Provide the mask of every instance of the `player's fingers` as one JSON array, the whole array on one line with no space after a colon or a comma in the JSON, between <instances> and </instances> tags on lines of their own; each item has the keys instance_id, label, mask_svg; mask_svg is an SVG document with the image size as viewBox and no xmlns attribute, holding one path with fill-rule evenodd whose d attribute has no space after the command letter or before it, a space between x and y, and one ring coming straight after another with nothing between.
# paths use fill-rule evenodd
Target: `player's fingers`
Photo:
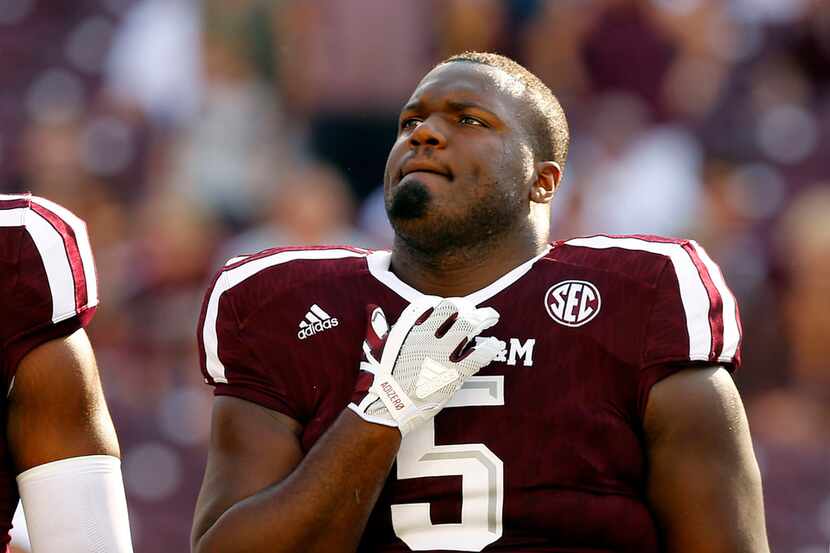
<instances>
[{"instance_id":1,"label":"player's fingers","mask_svg":"<svg viewBox=\"0 0 830 553\"><path fill-rule=\"evenodd\" d=\"M476 316L480 324L485 328L489 328L497 324L500 319L500 315L498 311L491 307L476 308Z\"/></svg>"},{"instance_id":2,"label":"player's fingers","mask_svg":"<svg viewBox=\"0 0 830 553\"><path fill-rule=\"evenodd\" d=\"M455 323L459 318L459 310L453 300L449 299L441 299L433 309L425 313L418 322L425 323L428 318L433 326L435 338L440 339L447 335L448 332L455 327Z\"/></svg>"},{"instance_id":3,"label":"player's fingers","mask_svg":"<svg viewBox=\"0 0 830 553\"><path fill-rule=\"evenodd\" d=\"M372 351L368 343L364 340L362 348L363 354L361 364L378 365L380 362L382 351Z\"/></svg>"},{"instance_id":4,"label":"player's fingers","mask_svg":"<svg viewBox=\"0 0 830 553\"><path fill-rule=\"evenodd\" d=\"M380 367L378 363L375 363L363 361L359 365L359 369L362 371L373 374L378 374Z\"/></svg>"},{"instance_id":5,"label":"player's fingers","mask_svg":"<svg viewBox=\"0 0 830 553\"><path fill-rule=\"evenodd\" d=\"M379 306L372 304L366 306L367 316L368 324L367 322L366 341L373 351L379 350L382 345L382 341L387 335L389 328L385 314Z\"/></svg>"},{"instance_id":6,"label":"player's fingers","mask_svg":"<svg viewBox=\"0 0 830 553\"><path fill-rule=\"evenodd\" d=\"M391 374L400 351L411 330L420 323L422 318L429 316L440 300L437 296L422 296L406 308L389 331L384 342L383 351L379 362L387 372Z\"/></svg>"},{"instance_id":7,"label":"player's fingers","mask_svg":"<svg viewBox=\"0 0 830 553\"><path fill-rule=\"evenodd\" d=\"M473 340L484 331L496 325L499 320L499 313L494 309L488 307L476 309L465 319L463 327L458 330L469 340Z\"/></svg>"},{"instance_id":8,"label":"player's fingers","mask_svg":"<svg viewBox=\"0 0 830 553\"><path fill-rule=\"evenodd\" d=\"M439 339L444 337L454 325L458 319L459 315L456 311L447 317L437 328L434 333L435 337Z\"/></svg>"},{"instance_id":9,"label":"player's fingers","mask_svg":"<svg viewBox=\"0 0 830 553\"><path fill-rule=\"evenodd\" d=\"M467 339L465 336L450 354L448 359L455 364L471 358L476 361L485 359L489 356L494 357L504 348L504 343L497 339L492 337Z\"/></svg>"},{"instance_id":10,"label":"player's fingers","mask_svg":"<svg viewBox=\"0 0 830 553\"><path fill-rule=\"evenodd\" d=\"M385 315L382 309L375 305L367 305L367 326L365 338L362 348L364 359L376 364L381 357L388 330L388 326Z\"/></svg>"},{"instance_id":11,"label":"player's fingers","mask_svg":"<svg viewBox=\"0 0 830 553\"><path fill-rule=\"evenodd\" d=\"M422 324L442 302L442 298L435 296L421 296L409 305L402 314L400 319L413 320L417 324Z\"/></svg>"},{"instance_id":12,"label":"player's fingers","mask_svg":"<svg viewBox=\"0 0 830 553\"><path fill-rule=\"evenodd\" d=\"M461 364L461 372L466 376L470 376L476 373L482 368L490 364L500 352L505 349L505 343L494 337L479 338L472 348L470 353L466 356L466 362Z\"/></svg>"},{"instance_id":13,"label":"player's fingers","mask_svg":"<svg viewBox=\"0 0 830 553\"><path fill-rule=\"evenodd\" d=\"M491 308L476 308L474 304L465 298L448 298L439 303L438 309L447 304L448 309L453 308L457 311L457 315L453 321L448 321L446 325L442 325L436 333L436 337L441 337L446 334L451 328L454 335L458 335L471 340L481 332L493 326L498 322L499 316L497 312Z\"/></svg>"}]
</instances>

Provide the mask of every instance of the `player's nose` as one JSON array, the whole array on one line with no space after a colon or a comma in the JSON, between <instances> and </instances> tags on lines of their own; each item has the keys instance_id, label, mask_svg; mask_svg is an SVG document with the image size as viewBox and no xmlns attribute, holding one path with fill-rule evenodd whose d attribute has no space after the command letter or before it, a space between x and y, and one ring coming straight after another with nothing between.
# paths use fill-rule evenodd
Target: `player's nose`
<instances>
[{"instance_id":1,"label":"player's nose","mask_svg":"<svg viewBox=\"0 0 830 553\"><path fill-rule=\"evenodd\" d=\"M420 123L413 131L410 135L409 141L411 146L416 147L424 145L441 148L446 147L447 140L446 133L439 128L440 123L434 117L430 117Z\"/></svg>"}]
</instances>

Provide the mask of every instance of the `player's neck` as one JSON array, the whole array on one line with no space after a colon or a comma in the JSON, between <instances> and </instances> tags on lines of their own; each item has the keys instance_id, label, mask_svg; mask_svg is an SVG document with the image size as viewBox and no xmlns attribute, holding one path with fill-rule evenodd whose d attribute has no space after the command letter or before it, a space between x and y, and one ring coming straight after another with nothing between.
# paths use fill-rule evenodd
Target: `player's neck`
<instances>
[{"instance_id":1,"label":"player's neck","mask_svg":"<svg viewBox=\"0 0 830 553\"><path fill-rule=\"evenodd\" d=\"M398 278L422 293L444 297L454 297L465 296L485 287L518 266L542 253L547 244L545 240L541 240L524 234L507 236L498 241L490 241L477 247L467 247L435 254L418 251L396 237L390 269Z\"/></svg>"}]
</instances>

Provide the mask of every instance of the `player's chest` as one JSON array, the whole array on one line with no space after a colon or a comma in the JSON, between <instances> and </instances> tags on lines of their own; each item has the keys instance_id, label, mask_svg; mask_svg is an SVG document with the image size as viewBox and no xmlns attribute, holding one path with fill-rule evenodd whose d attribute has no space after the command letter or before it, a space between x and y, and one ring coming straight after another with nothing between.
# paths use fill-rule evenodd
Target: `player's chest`
<instances>
[{"instance_id":1,"label":"player's chest","mask_svg":"<svg viewBox=\"0 0 830 553\"><path fill-rule=\"evenodd\" d=\"M570 279L564 274L542 279L535 278L479 304L495 308L500 314L500 322L484 334L501 339L505 346L492 363L467 382L447 408L448 413L476 412L475 422L492 432L491 414L505 425L516 424L530 432L529 421L548 429L559 422L574 424L585 419L586 411L597 412L619 403L630 393L642 347L642 324L638 321L637 302L601 280ZM365 296L334 294L310 299L308 308L292 314L299 322L290 352L292 361L306 366L305 373L321 375L315 402L321 427L334 418L349 398L357 372L366 328L366 304L375 302L384 309L390 321L394 321L407 304L402 298L380 288Z\"/></svg>"}]
</instances>

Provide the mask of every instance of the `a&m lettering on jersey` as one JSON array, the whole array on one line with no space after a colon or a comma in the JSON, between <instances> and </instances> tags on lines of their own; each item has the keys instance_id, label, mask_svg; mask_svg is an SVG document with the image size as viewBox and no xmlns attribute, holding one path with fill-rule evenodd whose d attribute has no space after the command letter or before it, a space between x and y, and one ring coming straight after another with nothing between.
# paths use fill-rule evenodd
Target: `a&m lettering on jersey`
<instances>
[{"instance_id":1,"label":"a&m lettering on jersey","mask_svg":"<svg viewBox=\"0 0 830 553\"><path fill-rule=\"evenodd\" d=\"M523 341L517 338L510 338L505 349L504 349L495 357L493 362L502 362L512 366L518 365L520 361L523 366L528 367L533 366L533 354L536 340L532 338ZM480 337L475 339L479 341Z\"/></svg>"}]
</instances>

